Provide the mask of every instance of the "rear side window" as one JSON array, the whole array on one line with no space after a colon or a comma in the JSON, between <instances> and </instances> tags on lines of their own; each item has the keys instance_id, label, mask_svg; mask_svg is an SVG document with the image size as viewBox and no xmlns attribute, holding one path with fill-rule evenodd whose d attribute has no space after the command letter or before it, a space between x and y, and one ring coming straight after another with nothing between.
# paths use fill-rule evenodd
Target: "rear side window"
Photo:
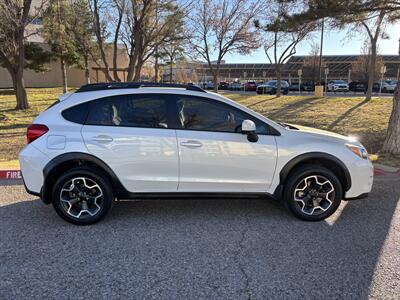
<instances>
[{"instance_id":1,"label":"rear side window","mask_svg":"<svg viewBox=\"0 0 400 300\"><path fill-rule=\"evenodd\" d=\"M88 113L89 103L85 102L87 103L80 104L67 109L62 112L62 116L67 120L75 123L84 124Z\"/></svg>"},{"instance_id":2,"label":"rear side window","mask_svg":"<svg viewBox=\"0 0 400 300\"><path fill-rule=\"evenodd\" d=\"M128 127L157 128L168 128L167 115L167 99L165 96L157 94L151 95L143 95L138 94L134 95L121 95L109 97L91 101L90 106L90 111L85 124L90 125L117 126Z\"/></svg>"}]
</instances>

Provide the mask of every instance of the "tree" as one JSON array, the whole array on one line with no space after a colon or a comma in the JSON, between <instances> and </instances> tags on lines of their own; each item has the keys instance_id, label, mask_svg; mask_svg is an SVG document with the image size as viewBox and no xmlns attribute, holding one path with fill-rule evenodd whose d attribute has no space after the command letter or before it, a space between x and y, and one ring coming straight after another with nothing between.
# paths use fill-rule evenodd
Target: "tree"
<instances>
[{"instance_id":1,"label":"tree","mask_svg":"<svg viewBox=\"0 0 400 300\"><path fill-rule=\"evenodd\" d=\"M368 0L340 0L334 1L310 0L306 2L308 8L304 11L294 15L294 19L302 21L318 20L327 18L331 21L331 25L340 29L350 26L353 30L349 31L353 34L357 32L365 32L370 42L370 50L368 76L368 88L366 96L366 100L370 100L372 95L372 87L374 80L374 69L376 64L377 54L377 46L379 39L387 36L384 31L385 24L391 19L390 15L393 14L393 5L399 1L385 0L376 1Z\"/></svg>"},{"instance_id":2,"label":"tree","mask_svg":"<svg viewBox=\"0 0 400 300\"><path fill-rule=\"evenodd\" d=\"M265 53L270 63L274 64L277 81L276 96L281 97L281 71L283 66L296 52L297 45L309 35L316 28L316 24L313 22L298 22L288 17L292 12L293 7L291 3L278 0L269 6L268 9L267 21L264 25L258 20L255 21L255 26L263 30L266 36L264 47Z\"/></svg>"},{"instance_id":3,"label":"tree","mask_svg":"<svg viewBox=\"0 0 400 300\"><path fill-rule=\"evenodd\" d=\"M177 6L176 1L172 0L132 0L128 8L124 26L123 41L127 50L129 58L129 62L127 78L128 81L136 81L140 80L141 70L145 62L152 57L162 44L173 41L175 37L174 33L176 28L181 26L184 13L182 8Z\"/></svg>"},{"instance_id":4,"label":"tree","mask_svg":"<svg viewBox=\"0 0 400 300\"><path fill-rule=\"evenodd\" d=\"M319 46L317 43L313 42L311 45L311 50L310 48L309 56L305 57L303 64L302 71L302 78L309 80L314 84L316 83L317 77L319 82L319 70L320 50ZM323 68L323 62L321 59L321 68Z\"/></svg>"},{"instance_id":5,"label":"tree","mask_svg":"<svg viewBox=\"0 0 400 300\"><path fill-rule=\"evenodd\" d=\"M183 46L178 42L180 41L175 41L164 45L160 53L160 55L168 66L169 68L169 81L172 82L173 80L173 65L177 62L175 61L180 61L184 60L184 50Z\"/></svg>"},{"instance_id":6,"label":"tree","mask_svg":"<svg viewBox=\"0 0 400 300\"><path fill-rule=\"evenodd\" d=\"M369 76L369 71L370 67L369 66L371 59L370 60L371 53L368 40L367 40L361 48L361 52L356 61L352 63L351 68L352 80L359 81L367 83ZM379 75L381 67L384 65L382 57L377 56L377 57L374 69L374 75L375 79Z\"/></svg>"},{"instance_id":7,"label":"tree","mask_svg":"<svg viewBox=\"0 0 400 300\"><path fill-rule=\"evenodd\" d=\"M108 21L103 19L103 16L107 16L106 11L110 3L106 0L107 1L95 0L89 0L89 7L93 15L93 20L94 22L93 27L95 34L100 58L104 66L101 70L102 70L105 76L106 81L110 82L114 81L110 74L109 65L106 54L107 46L107 40L110 34L107 29Z\"/></svg>"},{"instance_id":8,"label":"tree","mask_svg":"<svg viewBox=\"0 0 400 300\"><path fill-rule=\"evenodd\" d=\"M79 63L80 58L77 52L77 45L75 42L73 33L74 29L70 27L73 17L71 6L68 0L51 0L44 19L43 35L47 43L49 44L54 56L60 60L60 67L62 78L63 88L63 92L66 93L68 89L67 66Z\"/></svg>"},{"instance_id":9,"label":"tree","mask_svg":"<svg viewBox=\"0 0 400 300\"><path fill-rule=\"evenodd\" d=\"M226 54L231 53L247 54L260 47L260 41L257 33L258 29L253 26L253 20L259 11L260 4L251 0L221 0L217 1L207 0L199 0L192 8L192 12L188 17L188 30L191 34L191 40L190 44L192 51L206 61L213 76L214 88L216 92L218 88L218 80L221 63Z\"/></svg>"},{"instance_id":10,"label":"tree","mask_svg":"<svg viewBox=\"0 0 400 300\"><path fill-rule=\"evenodd\" d=\"M43 64L49 61L49 56L45 51L36 45L28 42L27 38L36 32L28 33L26 29L28 25L38 18L39 18L43 11L43 3L36 7L31 7L32 0L0 0L0 65L6 68L11 77L17 102L16 109L25 109L29 108L24 79L23 74L25 68L30 68L36 71L43 71Z\"/></svg>"},{"instance_id":11,"label":"tree","mask_svg":"<svg viewBox=\"0 0 400 300\"><path fill-rule=\"evenodd\" d=\"M76 62L77 66L86 71L85 72L86 83L90 83L90 79L89 62L91 60L97 61L98 57L98 50L97 46L94 41L95 36L93 26L94 22L93 17L89 9L88 4L86 0L77 0L72 3L72 11L71 26L73 29L71 33L74 40L76 51L79 56L79 61Z\"/></svg>"}]
</instances>

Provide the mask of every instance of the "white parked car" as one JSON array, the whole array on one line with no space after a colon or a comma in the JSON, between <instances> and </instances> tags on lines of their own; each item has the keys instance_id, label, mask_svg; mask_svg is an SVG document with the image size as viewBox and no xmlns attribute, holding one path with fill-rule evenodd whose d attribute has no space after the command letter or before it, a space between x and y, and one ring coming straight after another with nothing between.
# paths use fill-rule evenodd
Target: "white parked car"
<instances>
[{"instance_id":1,"label":"white parked car","mask_svg":"<svg viewBox=\"0 0 400 300\"><path fill-rule=\"evenodd\" d=\"M348 83L343 80L333 80L328 83L328 88L327 86L328 91L333 92L347 92L349 91L349 87Z\"/></svg>"},{"instance_id":2,"label":"white parked car","mask_svg":"<svg viewBox=\"0 0 400 300\"><path fill-rule=\"evenodd\" d=\"M392 93L394 92L397 86L397 81L394 80L390 82L383 88L383 92Z\"/></svg>"},{"instance_id":3,"label":"white parked car","mask_svg":"<svg viewBox=\"0 0 400 300\"><path fill-rule=\"evenodd\" d=\"M373 167L363 146L353 139L333 133L301 126L276 123L261 115L239 104L220 95L207 92L195 86L131 83L85 85L74 93L60 97L59 101L35 118L27 130L28 143L21 152L19 157L25 187L30 194L40 196L44 203L51 203L62 218L74 224L91 224L103 218L110 209L115 199L136 199L170 197L271 197L278 199L298 218L311 221L323 220L335 212L341 201L364 197L370 192L373 181Z\"/></svg>"}]
</instances>

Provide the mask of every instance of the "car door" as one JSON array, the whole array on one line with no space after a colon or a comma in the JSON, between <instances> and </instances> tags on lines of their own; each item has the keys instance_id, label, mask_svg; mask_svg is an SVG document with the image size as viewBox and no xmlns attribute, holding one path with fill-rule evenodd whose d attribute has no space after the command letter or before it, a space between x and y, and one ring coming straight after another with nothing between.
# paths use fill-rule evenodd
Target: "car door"
<instances>
[{"instance_id":1,"label":"car door","mask_svg":"<svg viewBox=\"0 0 400 300\"><path fill-rule=\"evenodd\" d=\"M176 95L177 111L179 127L177 133L180 162L180 175L178 191L183 192L265 192L271 183L274 175L277 156L275 137L268 132L271 128L266 124L242 111L225 103L200 97ZM246 135L241 134L241 124L244 119L250 119L255 121L259 138L258 142L254 143L249 142Z\"/></svg>"},{"instance_id":2,"label":"car door","mask_svg":"<svg viewBox=\"0 0 400 300\"><path fill-rule=\"evenodd\" d=\"M178 151L175 130L169 128L169 105L167 96L158 94L134 94L132 95L121 95L95 100L90 103L90 111L82 131L83 138L89 152L104 161L116 174L125 188L131 192L163 192L176 191L178 184Z\"/></svg>"}]
</instances>

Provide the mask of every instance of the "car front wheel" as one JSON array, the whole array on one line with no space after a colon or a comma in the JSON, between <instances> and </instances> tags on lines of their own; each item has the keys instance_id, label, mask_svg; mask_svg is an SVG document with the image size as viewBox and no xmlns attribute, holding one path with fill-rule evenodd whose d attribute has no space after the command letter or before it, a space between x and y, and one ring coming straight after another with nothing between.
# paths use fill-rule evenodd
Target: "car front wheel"
<instances>
[{"instance_id":1,"label":"car front wheel","mask_svg":"<svg viewBox=\"0 0 400 300\"><path fill-rule=\"evenodd\" d=\"M71 169L62 175L56 182L53 188L52 199L52 203L55 210L60 217L69 222L78 225L87 225L92 224L102 219L108 212L112 205L114 198L110 183L105 175L101 171L94 168L86 167L80 167Z\"/></svg>"},{"instance_id":2,"label":"car front wheel","mask_svg":"<svg viewBox=\"0 0 400 300\"><path fill-rule=\"evenodd\" d=\"M320 166L313 165L309 165L296 170L290 177L285 187L284 196L284 202L286 207L297 217L303 220L310 221L317 221L324 220L335 212L341 203L343 192L342 186L339 180L335 174L329 170Z\"/></svg>"}]
</instances>

